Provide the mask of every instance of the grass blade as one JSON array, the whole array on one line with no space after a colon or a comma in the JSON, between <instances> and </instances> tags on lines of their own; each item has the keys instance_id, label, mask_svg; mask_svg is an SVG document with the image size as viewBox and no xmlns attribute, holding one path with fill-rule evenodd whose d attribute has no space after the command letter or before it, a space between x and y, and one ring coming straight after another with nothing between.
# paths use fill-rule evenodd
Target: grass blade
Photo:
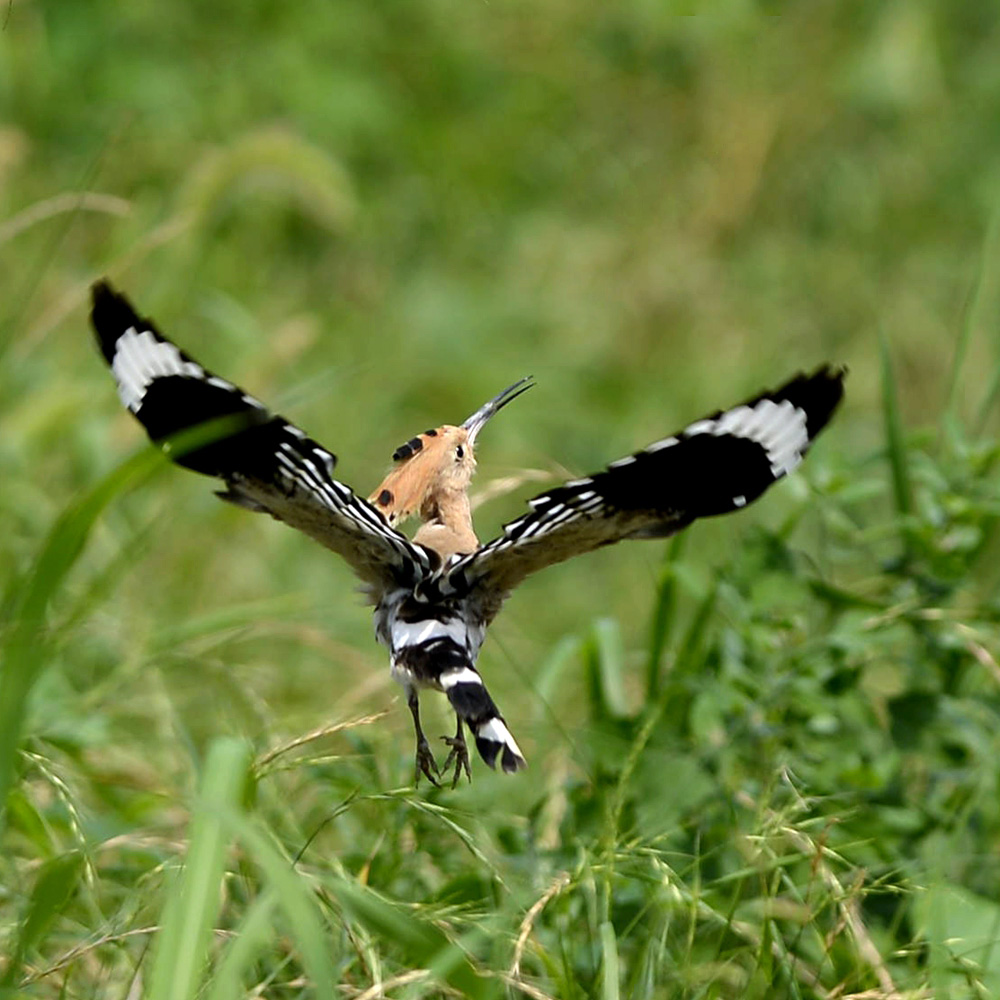
<instances>
[{"instance_id":1,"label":"grass blade","mask_svg":"<svg viewBox=\"0 0 1000 1000\"><path fill-rule=\"evenodd\" d=\"M620 627L614 619L603 618L594 623L591 636L585 647L585 655L589 674L594 718L622 719L629 715L624 682L624 648Z\"/></svg>"},{"instance_id":2,"label":"grass blade","mask_svg":"<svg viewBox=\"0 0 1000 1000\"><path fill-rule=\"evenodd\" d=\"M198 802L191 826L190 846L184 868L167 902L151 977L150 1000L191 1000L199 993L201 974L208 960L212 940L212 926L218 913L228 837L219 810L227 808L235 811L238 807L248 774L249 752L243 742L224 737L215 741L209 749Z\"/></svg>"},{"instance_id":3,"label":"grass blade","mask_svg":"<svg viewBox=\"0 0 1000 1000\"><path fill-rule=\"evenodd\" d=\"M993 272L991 264L997 249L997 239L1000 228L998 221L1000 214L995 208L990 218L979 259L979 266L973 286L966 302L949 377L942 425L947 428L959 419L956 412L961 395L958 391L963 364L973 335L980 323L987 284L987 275Z\"/></svg>"},{"instance_id":4,"label":"grass blade","mask_svg":"<svg viewBox=\"0 0 1000 1000\"><path fill-rule=\"evenodd\" d=\"M658 697L660 688L660 666L663 653L669 641L675 621L677 602L677 584L675 568L683 549L687 533L682 532L674 536L667 548L666 555L658 584L651 626L648 657L646 667L646 689L647 703L652 703Z\"/></svg>"},{"instance_id":5,"label":"grass blade","mask_svg":"<svg viewBox=\"0 0 1000 1000\"><path fill-rule=\"evenodd\" d=\"M909 536L905 521L912 512L912 493L903 434L889 344L884 330L880 328L879 337L881 372L883 418L885 427L887 454L889 460L895 508L901 520L900 529L905 554L909 555Z\"/></svg>"},{"instance_id":6,"label":"grass blade","mask_svg":"<svg viewBox=\"0 0 1000 1000\"><path fill-rule=\"evenodd\" d=\"M981 436L985 433L986 425L1000 397L1000 365L995 366L976 418L972 426L974 436Z\"/></svg>"},{"instance_id":7,"label":"grass blade","mask_svg":"<svg viewBox=\"0 0 1000 1000\"><path fill-rule=\"evenodd\" d=\"M602 977L601 994L602 1000L619 1000L619 960L616 935L613 924L609 921L605 921L601 926L600 930L602 957Z\"/></svg>"},{"instance_id":8,"label":"grass blade","mask_svg":"<svg viewBox=\"0 0 1000 1000\"><path fill-rule=\"evenodd\" d=\"M337 980L330 957L329 932L307 881L298 874L289 860L249 818L232 806L218 811L223 821L228 824L235 837L240 840L255 862L262 870L275 893L277 901L292 929L292 934L302 955L303 964L312 982L314 997L332 997L337 995Z\"/></svg>"},{"instance_id":9,"label":"grass blade","mask_svg":"<svg viewBox=\"0 0 1000 1000\"><path fill-rule=\"evenodd\" d=\"M0 983L0 989L13 987L29 951L41 938L73 896L84 865L84 856L77 852L71 852L46 862L41 868L30 897L26 913L21 925L9 964Z\"/></svg>"},{"instance_id":10,"label":"grass blade","mask_svg":"<svg viewBox=\"0 0 1000 1000\"><path fill-rule=\"evenodd\" d=\"M401 948L408 962L416 968L427 968L463 996L485 1000L497 992L497 983L478 974L459 944L453 942L430 920L420 918L369 889L346 879L340 879L332 888L342 906L360 923L373 933Z\"/></svg>"},{"instance_id":11,"label":"grass blade","mask_svg":"<svg viewBox=\"0 0 1000 1000\"><path fill-rule=\"evenodd\" d=\"M236 933L226 950L218 968L206 1000L240 1000L245 994L241 980L244 970L253 963L259 950L267 945L272 925L272 916L277 904L277 894L272 887L253 902L237 928Z\"/></svg>"},{"instance_id":12,"label":"grass blade","mask_svg":"<svg viewBox=\"0 0 1000 1000\"><path fill-rule=\"evenodd\" d=\"M677 654L671 674L671 678L678 679L697 669L701 664L704 639L716 607L718 596L718 587L714 583L696 609Z\"/></svg>"},{"instance_id":13,"label":"grass blade","mask_svg":"<svg viewBox=\"0 0 1000 1000\"><path fill-rule=\"evenodd\" d=\"M163 460L157 453L145 450L109 474L84 496L70 505L56 521L34 565L25 577L18 581L11 626L0 646L0 807L0 833L3 827L3 815L14 772L16 756L28 697L45 664L48 648L45 638L46 615L51 601L83 550L92 526L107 504L116 496L147 476Z\"/></svg>"}]
</instances>

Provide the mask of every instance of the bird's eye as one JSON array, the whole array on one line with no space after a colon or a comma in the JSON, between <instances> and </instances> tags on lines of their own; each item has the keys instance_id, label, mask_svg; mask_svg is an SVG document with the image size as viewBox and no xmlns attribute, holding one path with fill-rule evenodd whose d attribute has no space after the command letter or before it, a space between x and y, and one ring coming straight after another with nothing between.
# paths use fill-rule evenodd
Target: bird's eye
<instances>
[{"instance_id":1,"label":"bird's eye","mask_svg":"<svg viewBox=\"0 0 1000 1000\"><path fill-rule=\"evenodd\" d=\"M458 445L455 452L457 460L461 460L464 456L465 452L464 453L464 448L462 445Z\"/></svg>"}]
</instances>

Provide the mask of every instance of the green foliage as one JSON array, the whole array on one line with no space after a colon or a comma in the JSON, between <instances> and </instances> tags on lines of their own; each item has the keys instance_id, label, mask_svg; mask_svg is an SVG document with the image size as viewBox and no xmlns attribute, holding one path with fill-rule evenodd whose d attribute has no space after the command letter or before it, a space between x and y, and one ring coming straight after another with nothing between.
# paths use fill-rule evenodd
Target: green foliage
<instances>
[{"instance_id":1,"label":"green foliage","mask_svg":"<svg viewBox=\"0 0 1000 1000\"><path fill-rule=\"evenodd\" d=\"M999 993L1000 564L997 421L999 13L982 4L683 4L370 2L158 5L21 1L6 8L0 40L0 622L0 995L21 997L472 996L679 998L985 997ZM142 446L85 334L86 286L105 273L196 356L286 413L340 455L342 476L362 491L379 480L394 445L436 421L461 419L500 387L532 371L540 386L488 430L479 476L523 484L476 513L485 538L543 481L586 472L714 408L826 359L850 365L847 403L801 471L743 514L699 525L665 544L623 546L560 566L521 587L493 628L481 665L531 765L514 780L477 768L471 787L413 790L409 717L393 693L349 572L304 538L214 501L207 483L169 468ZM425 698L427 731L450 731L444 710Z\"/></svg>"},{"instance_id":2,"label":"green foliage","mask_svg":"<svg viewBox=\"0 0 1000 1000\"><path fill-rule=\"evenodd\" d=\"M393 983L404 992L496 996L505 990L545 996L825 996L837 987L880 995L919 988L988 994L1000 985L993 948L1000 919L991 891L999 872L990 846L1000 821L993 762L998 752L997 582L977 572L991 561L998 508L992 483L1000 445L974 441L955 428L932 449L902 431L887 393L887 449L882 460L823 467L779 528L752 527L739 550L709 573L672 540L651 602L650 648L632 653L617 622L604 618L554 655L547 687L579 686L590 692L581 726L546 752L542 777L520 791L522 805L497 812L488 774L455 793L426 790L385 792L385 761L400 776L405 755L369 718L313 733L261 754L249 779L243 743L214 740L208 751L190 823L180 815L166 840L140 832L159 812L139 785L128 797L102 798L83 743L27 725L19 777L9 802L9 875L34 855L45 859L22 906L14 901L4 985L42 996L58 982L84 990L96 957L103 977L124 984L144 967L145 935L156 935L148 975L150 997L238 996L252 985L308 982L322 996L340 984ZM876 479L909 482L907 503L881 501ZM629 707L630 665L646 662L640 710ZM46 579L49 606L73 565L68 557ZM106 502L129 481L119 472L92 494ZM222 622L193 630L194 640L223 641ZM14 621L40 627L23 602L8 601ZM93 852L110 839L118 843L114 863ZM311 749L332 736L348 744L338 751ZM51 641L37 667L54 669ZM50 565L51 541L37 564Z\"/></svg>"},{"instance_id":3,"label":"green foliage","mask_svg":"<svg viewBox=\"0 0 1000 1000\"><path fill-rule=\"evenodd\" d=\"M9 790L27 700L51 651L46 645L45 622L48 606L81 553L94 522L106 505L130 482L149 469L156 459L147 453L112 474L68 509L55 523L34 565L25 576L13 578L4 600L9 615L0 650L4 665L3 683L0 693L0 803L5 801ZM2 811L0 811L0 832L2 832Z\"/></svg>"}]
</instances>

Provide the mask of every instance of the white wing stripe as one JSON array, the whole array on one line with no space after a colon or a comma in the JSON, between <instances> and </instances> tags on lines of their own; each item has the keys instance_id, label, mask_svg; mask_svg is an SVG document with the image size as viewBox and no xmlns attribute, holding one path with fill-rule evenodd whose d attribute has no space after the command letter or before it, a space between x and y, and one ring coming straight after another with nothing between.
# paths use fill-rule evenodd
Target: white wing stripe
<instances>
[{"instance_id":1,"label":"white wing stripe","mask_svg":"<svg viewBox=\"0 0 1000 1000\"><path fill-rule=\"evenodd\" d=\"M396 534L371 511L355 497L351 491L336 480L324 480L312 462L303 456L296 455L295 460L279 453L278 458L287 468L291 469L293 479L325 507L348 520L369 536L373 535L390 544L394 552L405 560L414 561L425 568L429 565L426 555L418 549L410 545L406 539Z\"/></svg>"},{"instance_id":2,"label":"white wing stripe","mask_svg":"<svg viewBox=\"0 0 1000 1000\"><path fill-rule=\"evenodd\" d=\"M130 327L116 341L114 358L110 364L118 385L119 395L124 405L134 412L139 409L146 391L155 379L174 375L204 378L205 373L201 366L193 362L184 361L178 349L170 342L158 340L148 329L138 333L134 327Z\"/></svg>"},{"instance_id":3,"label":"white wing stripe","mask_svg":"<svg viewBox=\"0 0 1000 1000\"><path fill-rule=\"evenodd\" d=\"M532 524L520 535L520 540L525 540L538 533L546 530L547 522L542 520L539 520Z\"/></svg>"},{"instance_id":4,"label":"white wing stripe","mask_svg":"<svg viewBox=\"0 0 1000 1000\"><path fill-rule=\"evenodd\" d=\"M548 528L551 529L576 518L580 516L579 510L568 508L550 521L548 523Z\"/></svg>"},{"instance_id":5,"label":"white wing stripe","mask_svg":"<svg viewBox=\"0 0 1000 1000\"><path fill-rule=\"evenodd\" d=\"M673 446L679 443L679 440L675 435L655 442L644 449L645 453L650 454ZM692 429L698 425L692 425L684 433L692 432Z\"/></svg>"},{"instance_id":6,"label":"white wing stripe","mask_svg":"<svg viewBox=\"0 0 1000 1000\"><path fill-rule=\"evenodd\" d=\"M806 411L796 406L788 399L779 402L769 399L762 399L753 407L742 405L729 410L717 418L698 421L688 426L683 433L687 438L707 433L714 436L728 435L753 441L765 450L773 476L778 478L794 470L801 462L809 441Z\"/></svg>"}]
</instances>

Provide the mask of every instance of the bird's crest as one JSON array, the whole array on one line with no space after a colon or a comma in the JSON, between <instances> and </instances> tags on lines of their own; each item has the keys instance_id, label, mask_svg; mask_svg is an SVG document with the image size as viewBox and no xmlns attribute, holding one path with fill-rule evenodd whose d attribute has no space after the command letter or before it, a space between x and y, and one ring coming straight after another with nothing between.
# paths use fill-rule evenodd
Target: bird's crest
<instances>
[{"instance_id":1,"label":"bird's crest","mask_svg":"<svg viewBox=\"0 0 1000 1000\"><path fill-rule=\"evenodd\" d=\"M445 425L425 431L398 447L392 456L397 465L370 495L369 501L385 515L390 524L394 525L418 515L425 521L437 516L436 508L450 496L466 491L476 467L474 448L478 434L492 416L508 403L534 384L530 375L509 386L477 410L461 426Z\"/></svg>"},{"instance_id":2,"label":"bird's crest","mask_svg":"<svg viewBox=\"0 0 1000 1000\"><path fill-rule=\"evenodd\" d=\"M419 514L427 501L431 500L447 480L456 476L464 477L467 483L475 466L473 450L468 441L468 432L462 427L443 425L415 437L395 451L393 458L397 463L368 499L385 515L393 526Z\"/></svg>"}]
</instances>

